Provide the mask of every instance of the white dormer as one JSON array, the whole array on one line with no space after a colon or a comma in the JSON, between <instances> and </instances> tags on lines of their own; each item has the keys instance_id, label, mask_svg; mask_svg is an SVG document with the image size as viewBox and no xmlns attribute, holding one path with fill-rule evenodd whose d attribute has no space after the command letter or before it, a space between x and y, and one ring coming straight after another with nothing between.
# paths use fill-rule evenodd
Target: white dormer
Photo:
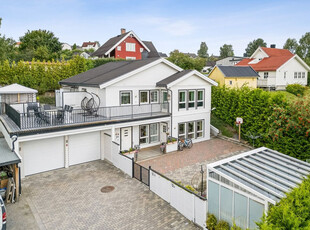
<instances>
[{"instance_id":1,"label":"white dormer","mask_svg":"<svg viewBox=\"0 0 310 230\"><path fill-rule=\"evenodd\" d=\"M260 46L251 56L251 57L249 58L254 59L247 64L255 64L259 62L265 58L269 57L266 52L263 51L263 48L262 50Z\"/></svg>"}]
</instances>

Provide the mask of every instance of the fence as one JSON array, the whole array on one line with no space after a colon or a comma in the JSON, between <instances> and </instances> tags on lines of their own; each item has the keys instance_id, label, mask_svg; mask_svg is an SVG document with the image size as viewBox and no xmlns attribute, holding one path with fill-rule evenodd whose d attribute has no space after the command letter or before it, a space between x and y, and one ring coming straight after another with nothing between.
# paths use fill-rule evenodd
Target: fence
<instances>
[{"instance_id":1,"label":"fence","mask_svg":"<svg viewBox=\"0 0 310 230\"><path fill-rule=\"evenodd\" d=\"M185 188L161 174L150 168L150 190L152 191L166 201L188 219L192 221L198 225L204 228L205 226L207 214L207 202L206 198L200 196Z\"/></svg>"},{"instance_id":2,"label":"fence","mask_svg":"<svg viewBox=\"0 0 310 230\"><path fill-rule=\"evenodd\" d=\"M114 166L115 166L131 177L133 177L132 171L133 173L132 166L132 159L124 155L120 154L120 147L118 143L114 142L112 142L111 150L112 156L112 162Z\"/></svg>"},{"instance_id":3,"label":"fence","mask_svg":"<svg viewBox=\"0 0 310 230\"><path fill-rule=\"evenodd\" d=\"M149 174L150 170L142 166L137 163L134 162L134 159L132 159L133 169L133 177L137 179L143 183L148 186L150 185L150 176Z\"/></svg>"}]
</instances>

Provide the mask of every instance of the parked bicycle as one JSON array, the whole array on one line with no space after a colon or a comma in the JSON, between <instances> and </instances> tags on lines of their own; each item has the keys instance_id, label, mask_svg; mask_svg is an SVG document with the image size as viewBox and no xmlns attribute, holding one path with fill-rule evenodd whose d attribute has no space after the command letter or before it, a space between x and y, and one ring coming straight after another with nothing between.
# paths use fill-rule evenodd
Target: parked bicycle
<instances>
[{"instance_id":1,"label":"parked bicycle","mask_svg":"<svg viewBox=\"0 0 310 230\"><path fill-rule=\"evenodd\" d=\"M182 151L184 147L187 147L189 150L193 145L192 140L190 139L179 139L178 144L178 150Z\"/></svg>"}]
</instances>

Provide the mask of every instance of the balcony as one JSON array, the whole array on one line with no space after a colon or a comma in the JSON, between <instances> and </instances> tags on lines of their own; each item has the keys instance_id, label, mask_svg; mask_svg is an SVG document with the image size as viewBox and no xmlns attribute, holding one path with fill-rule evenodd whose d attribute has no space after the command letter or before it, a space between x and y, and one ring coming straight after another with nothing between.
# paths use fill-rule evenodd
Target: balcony
<instances>
[{"instance_id":1,"label":"balcony","mask_svg":"<svg viewBox=\"0 0 310 230\"><path fill-rule=\"evenodd\" d=\"M88 111L81 109L74 109L69 106L65 106L65 108L48 107L48 110L45 106L43 107L38 103L26 104L11 104L13 105L5 104L4 107L4 113L1 117L1 120L8 125L12 132L25 131L41 129L47 129L60 127L88 125L103 124L117 122L125 122L133 120L146 119L166 116L170 116L169 107L169 103L162 103L139 105L118 106L104 107L100 107L95 111ZM38 108L33 110L33 107Z\"/></svg>"}]
</instances>

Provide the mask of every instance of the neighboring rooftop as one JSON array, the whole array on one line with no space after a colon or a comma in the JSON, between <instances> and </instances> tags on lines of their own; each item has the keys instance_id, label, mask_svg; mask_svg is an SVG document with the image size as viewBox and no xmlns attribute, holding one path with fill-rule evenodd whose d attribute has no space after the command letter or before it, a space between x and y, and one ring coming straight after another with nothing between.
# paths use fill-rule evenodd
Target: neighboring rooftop
<instances>
[{"instance_id":1,"label":"neighboring rooftop","mask_svg":"<svg viewBox=\"0 0 310 230\"><path fill-rule=\"evenodd\" d=\"M191 53L187 52L189 53L181 53L188 56L192 58L197 58L198 57L195 53Z\"/></svg>"},{"instance_id":2,"label":"neighboring rooftop","mask_svg":"<svg viewBox=\"0 0 310 230\"><path fill-rule=\"evenodd\" d=\"M97 43L99 47L99 42L94 41L96 42L92 42L88 41L90 42L83 42L82 47L88 47L89 46L96 47L96 45Z\"/></svg>"},{"instance_id":3,"label":"neighboring rooftop","mask_svg":"<svg viewBox=\"0 0 310 230\"><path fill-rule=\"evenodd\" d=\"M61 85L80 86L93 86L97 87L102 84L119 77L130 72L159 59L160 58L150 58L146 59L132 61L122 61L110 62L74 76L59 82Z\"/></svg>"},{"instance_id":4,"label":"neighboring rooftop","mask_svg":"<svg viewBox=\"0 0 310 230\"><path fill-rule=\"evenodd\" d=\"M223 176L227 184L240 187L246 191L264 198L273 204L274 204L284 197L286 192L288 192L302 182L303 178L307 177L310 172L310 164L270 149L262 147L228 158L207 165L209 171L209 175L215 179L219 178L214 174L210 173L210 171Z\"/></svg>"},{"instance_id":5,"label":"neighboring rooftop","mask_svg":"<svg viewBox=\"0 0 310 230\"><path fill-rule=\"evenodd\" d=\"M13 84L9 85L8 85L1 88L0 89L0 94L16 94L21 93L22 95L22 93L26 94L28 93L30 94L39 92L37 90L20 85L16 83Z\"/></svg>"},{"instance_id":6,"label":"neighboring rooftop","mask_svg":"<svg viewBox=\"0 0 310 230\"><path fill-rule=\"evenodd\" d=\"M256 71L255 72L251 66L224 66L220 65L218 66L217 66L221 71L224 75L226 77L259 77L258 73Z\"/></svg>"}]
</instances>

